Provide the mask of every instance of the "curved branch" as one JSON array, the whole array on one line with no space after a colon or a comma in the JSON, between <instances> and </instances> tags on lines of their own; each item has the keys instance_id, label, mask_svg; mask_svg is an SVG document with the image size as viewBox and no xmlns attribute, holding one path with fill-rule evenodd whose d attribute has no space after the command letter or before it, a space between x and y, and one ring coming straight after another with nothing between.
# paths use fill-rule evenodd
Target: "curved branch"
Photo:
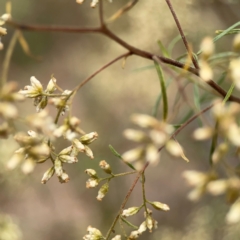
<instances>
[{"instance_id":1,"label":"curved branch","mask_svg":"<svg viewBox=\"0 0 240 240\"><path fill-rule=\"evenodd\" d=\"M125 48L132 54L134 54L138 56L152 60L153 56L154 57L158 58L161 62L183 69L185 69L185 64L172 59L161 56L158 56L152 53L139 49L128 44L128 43L121 39L117 36L104 25L100 27L94 28L84 28L74 27L52 26L48 26L32 25L22 24L11 20L7 22L7 23L16 28L24 30L33 31L37 31L58 32L81 33L99 33L104 35L116 42L118 43ZM206 83L218 92L222 97L226 96L227 92L223 89L216 83L212 80L210 80L206 82ZM199 70L195 68L189 66L186 70L189 72L193 73L194 75L199 76ZM234 96L230 96L228 100L229 101L240 103L240 98Z\"/></svg>"}]
</instances>

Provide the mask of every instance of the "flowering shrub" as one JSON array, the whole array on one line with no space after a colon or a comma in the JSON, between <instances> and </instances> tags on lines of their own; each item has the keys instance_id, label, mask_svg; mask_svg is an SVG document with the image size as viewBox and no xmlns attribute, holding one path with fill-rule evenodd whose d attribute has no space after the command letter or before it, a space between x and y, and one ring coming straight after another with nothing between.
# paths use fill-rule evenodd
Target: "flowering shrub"
<instances>
[{"instance_id":1,"label":"flowering shrub","mask_svg":"<svg viewBox=\"0 0 240 240\"><path fill-rule=\"evenodd\" d=\"M90 29L80 28L27 25L19 23L12 18L9 3L7 5L7 12L0 17L0 36L1 40L7 33L7 29L1 26L12 27L16 29L10 44L4 61L0 92L0 138L8 138L13 136L19 146L7 163L7 169L14 169L20 166L23 173L28 174L34 171L37 164L51 163L51 167L43 173L41 183L46 184L55 174L61 183L68 183L70 178L65 169L66 164L77 164L79 155L84 154L92 160L98 153L94 151L94 142L100 137L94 129L87 134L80 125L81 121L77 116L72 115L73 101L79 90L99 73L117 61L123 59L125 64L128 57L135 55L152 61L159 79L162 94L156 103L155 111L152 115L142 114L133 114L130 119L139 129L129 128L123 131L123 135L129 140L135 142L137 146L121 154L110 145L110 149L131 171L119 172L111 166L111 161L100 160L99 166L105 177L100 177L96 170L88 167L85 172L89 177L86 182L86 188L99 188L97 200L102 201L107 193L111 191L110 182L119 177L135 175L135 179L125 197L117 215L107 233L103 234L99 229L89 226L83 240L97 240L106 239L119 240L123 238L130 240L137 239L146 231L152 232L158 227L158 222L153 215L154 211L166 212L170 210L170 206L159 199L149 200L146 193L147 183L145 179L145 172L158 164L161 158L161 152L164 147L169 154L176 158L181 158L189 162L184 150L176 138L179 133L192 122L209 110L211 114L211 123L205 123L193 132L193 138L198 141L211 140L209 163L209 171L204 172L189 170L183 172L183 176L193 189L187 197L192 201L197 201L206 193L216 196L224 194L230 205L226 218L226 223L231 224L240 222L240 190L239 165L235 166L228 162L228 155L233 154L239 161L240 145L240 128L239 124L240 104L240 98L233 95L233 89L240 90L240 60L239 56L240 42L240 30L236 28L240 23L236 24L223 31L218 31L215 38L207 37L203 39L199 51L195 54L187 41L179 21L170 0L165 0L176 23L187 52L176 60L172 58L170 53L160 44L163 50L163 56L144 51L128 44L117 36L108 28L107 23L115 20L131 9L139 1L135 0L131 1L106 21L103 14L103 5L107 1L99 0L90 1L91 7L99 9L99 27ZM20 90L16 82L7 81L8 67L16 41L20 42L26 53L30 52L22 33L23 30L74 32L83 32L101 33L125 48L127 52L119 56L103 66L71 90L60 87L56 78L52 75L46 87L35 76L30 76L30 84ZM211 104L194 114L191 109L182 122L174 123L169 115L169 105L168 101L170 93L167 88L167 81L165 77L164 64L168 65L177 74L176 78L183 76L190 80L190 74L198 77L195 86L204 88L207 92L202 97L194 96L200 107L208 94L214 96ZM214 78L215 59L225 60L223 81L227 76L231 85L229 90L224 90ZM228 34L235 34L231 48L234 49L229 53L215 53L215 42ZM126 207L129 198L139 179L141 179L142 199L142 205ZM37 111L22 119L18 109L18 103L31 98ZM117 222L130 227L130 231L113 234ZM179 94L177 99L182 97L191 108L196 109L188 100L183 87L179 84ZM136 226L126 219L136 214L142 219L140 225ZM19 122L23 123L28 129L27 133L19 130L15 125ZM57 151L60 139L65 139L68 144L61 150ZM48 105L53 105L56 111L55 118L50 114ZM156 112L161 104L162 113L161 120L157 119ZM82 4L84 0L76 0L77 3ZM142 209L144 213L142 218L140 214ZM0 50L4 47L1 41ZM220 172L224 171L225 178ZM218 170L221 165L223 170Z\"/></svg>"}]
</instances>

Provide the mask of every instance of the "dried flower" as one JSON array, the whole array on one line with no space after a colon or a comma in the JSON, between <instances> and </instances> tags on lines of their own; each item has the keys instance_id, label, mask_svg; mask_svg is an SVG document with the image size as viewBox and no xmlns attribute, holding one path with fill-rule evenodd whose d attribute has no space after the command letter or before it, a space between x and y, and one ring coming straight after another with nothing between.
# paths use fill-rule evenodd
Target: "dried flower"
<instances>
[{"instance_id":1,"label":"dried flower","mask_svg":"<svg viewBox=\"0 0 240 240\"><path fill-rule=\"evenodd\" d=\"M41 181L42 184L46 184L47 181L54 175L55 171L54 167L49 168L46 172L45 172Z\"/></svg>"},{"instance_id":2,"label":"dried flower","mask_svg":"<svg viewBox=\"0 0 240 240\"><path fill-rule=\"evenodd\" d=\"M112 172L110 165L104 160L100 161L99 165L101 168L102 169L108 174L111 174Z\"/></svg>"}]
</instances>

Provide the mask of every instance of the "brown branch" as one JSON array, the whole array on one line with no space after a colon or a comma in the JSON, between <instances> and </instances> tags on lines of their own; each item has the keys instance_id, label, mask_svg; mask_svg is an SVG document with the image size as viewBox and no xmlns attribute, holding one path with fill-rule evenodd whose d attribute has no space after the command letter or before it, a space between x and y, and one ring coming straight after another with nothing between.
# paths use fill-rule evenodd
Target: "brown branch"
<instances>
[{"instance_id":1,"label":"brown branch","mask_svg":"<svg viewBox=\"0 0 240 240\"><path fill-rule=\"evenodd\" d=\"M101 28L84 28L74 27L62 26L46 25L48 26L40 25L32 25L19 23L12 20L7 21L7 25L8 24L15 28L22 30L29 31L34 31L53 32L58 32L77 33L101 33Z\"/></svg>"},{"instance_id":2,"label":"brown branch","mask_svg":"<svg viewBox=\"0 0 240 240\"><path fill-rule=\"evenodd\" d=\"M192 62L196 69L199 69L199 66L196 60L193 55L190 47L185 36L180 23L176 14L170 1L171 0L166 0L166 2L172 14L178 29L182 38L184 44L189 55L191 56Z\"/></svg>"},{"instance_id":3,"label":"brown branch","mask_svg":"<svg viewBox=\"0 0 240 240\"><path fill-rule=\"evenodd\" d=\"M152 58L156 55L149 52L139 49L128 44L128 43L121 39L117 36L104 25L102 27L94 28L83 28L75 27L53 26L48 26L30 25L22 24L11 20L7 22L7 23L16 28L24 30L33 31L38 31L57 32L80 33L100 33L106 36L114 41L118 43L125 48L132 54L134 54L141 57L152 60ZM161 62L177 67L181 69L185 69L185 64L172 59L161 56L156 56ZM219 93L223 98L228 93L217 84L214 81L210 80L206 82L209 85ZM195 68L189 66L186 70L189 72L193 73L194 75L199 76L199 70ZM239 98L232 96L227 100L230 101L240 103L240 98Z\"/></svg>"},{"instance_id":4,"label":"brown branch","mask_svg":"<svg viewBox=\"0 0 240 240\"><path fill-rule=\"evenodd\" d=\"M149 164L149 162L147 162L144 166L143 168L138 174L133 183L124 199L124 201L122 203L118 214L115 218L109 230L108 231L105 239L108 240L111 234L112 233L117 222L122 213L123 209L124 209L129 198L137 183L139 179L145 171Z\"/></svg>"}]
</instances>

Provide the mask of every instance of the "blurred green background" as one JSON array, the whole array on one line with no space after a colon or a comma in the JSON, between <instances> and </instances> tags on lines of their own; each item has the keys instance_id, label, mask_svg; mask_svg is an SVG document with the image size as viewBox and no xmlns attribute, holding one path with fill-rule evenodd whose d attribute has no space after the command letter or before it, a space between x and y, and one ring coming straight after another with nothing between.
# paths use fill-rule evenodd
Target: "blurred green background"
<instances>
[{"instance_id":1,"label":"blurred green background","mask_svg":"<svg viewBox=\"0 0 240 240\"><path fill-rule=\"evenodd\" d=\"M24 176L20 170L7 171L5 165L17 145L11 138L0 142L0 214L8 214L20 228L23 240L82 239L89 224L105 233L113 220L134 178L133 176L112 180L108 194L102 202L96 201L97 189L86 190L85 183L88 177L83 173L86 168L98 168L99 161L104 159L111 165L114 172L118 173L129 170L109 150L108 145L112 144L121 154L135 145L122 138L122 131L132 125L129 121L129 116L133 113L151 113L160 91L159 82L155 69L147 68L152 62L132 55L127 60L123 70L121 60L99 74L80 90L74 100L73 110L75 115L81 119L82 128L87 132L98 131L99 139L91 145L96 159L90 160L84 155L79 155L79 163L65 167L71 179L68 184L60 184L55 176L44 186L40 182L42 176L51 163L38 165L32 175ZM150 235L146 233L139 239L185 240L192 239L236 239L227 233L234 230L224 228L224 216L228 208L223 199L216 201L209 197L205 197L197 204L190 203L186 197L189 190L181 175L184 170L195 169L204 171L208 169L209 142L199 143L192 139L191 132L198 125L196 121L179 134L178 139L191 163L187 163L181 159L174 159L163 151L160 163L157 167L148 167L146 174L147 199L167 203L172 209L168 212L154 212L154 217L159 223L159 230ZM17 81L21 89L28 84L31 76L36 76L45 86L53 73L62 89L71 89L76 85L109 61L127 51L116 43L99 34L79 34L32 32L23 32L34 56L42 56L42 61L37 61L26 56L18 43L15 49L10 66L8 79ZM132 45L157 54L161 54L156 41L161 40L165 47L179 34L165 1L153 1L141 0L133 9L109 25L110 29L120 37ZM239 1L207 0L172 1L188 40L192 45L194 52L198 50L200 42L204 36L213 36L216 29L225 29L239 20ZM89 8L90 1L86 0L83 5L79 5L73 0L44 1L28 0L12 0L12 15L14 20L28 24L64 25L87 27L98 25L98 10ZM104 9L105 17L109 17L122 6L128 2L127 0L113 0L112 5L105 0ZM141 205L141 189L138 183L127 205L128 207ZM218 52L231 50L232 35L217 43L216 48ZM2 41L6 48L0 52L1 66L14 29L7 25L8 34ZM31 100L27 100L24 104L20 104L21 114L25 115L36 112ZM186 52L180 40L173 49L173 58ZM178 88L174 82L168 89L170 105L172 104ZM176 122L183 117L188 106L182 105L180 110L172 121ZM143 222L143 214L132 218L136 226ZM5 0L0 0L0 15L5 12ZM192 86L186 89L192 99ZM55 117L56 111L51 108L50 114ZM64 141L59 149L66 146ZM161 109L157 116L161 119ZM166 75L168 81L171 75ZM99 171L99 175L105 175Z\"/></svg>"}]
</instances>

